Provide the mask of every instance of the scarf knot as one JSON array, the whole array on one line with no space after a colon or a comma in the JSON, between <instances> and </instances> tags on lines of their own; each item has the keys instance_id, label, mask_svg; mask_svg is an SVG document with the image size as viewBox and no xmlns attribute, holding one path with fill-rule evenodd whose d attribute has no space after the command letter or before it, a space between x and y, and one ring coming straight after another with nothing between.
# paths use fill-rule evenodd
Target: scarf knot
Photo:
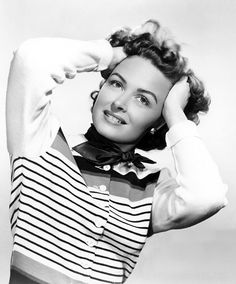
<instances>
[{"instance_id":1,"label":"scarf knot","mask_svg":"<svg viewBox=\"0 0 236 284\"><path fill-rule=\"evenodd\" d=\"M121 159L122 161L127 162L132 161L134 158L134 153L133 153L129 151L127 152L122 152L121 155Z\"/></svg>"},{"instance_id":2,"label":"scarf knot","mask_svg":"<svg viewBox=\"0 0 236 284\"><path fill-rule=\"evenodd\" d=\"M136 167L140 169L144 169L146 167L141 163L143 162L152 164L156 163L146 157L139 155L141 154L134 153L134 148L129 151L124 152L116 145L111 141L98 133L96 129L92 123L85 136L88 141L80 144L72 148L74 150L80 154L85 158L96 165L101 166L109 164L109 165L113 165L117 164L121 162L130 163L132 162Z\"/></svg>"}]
</instances>

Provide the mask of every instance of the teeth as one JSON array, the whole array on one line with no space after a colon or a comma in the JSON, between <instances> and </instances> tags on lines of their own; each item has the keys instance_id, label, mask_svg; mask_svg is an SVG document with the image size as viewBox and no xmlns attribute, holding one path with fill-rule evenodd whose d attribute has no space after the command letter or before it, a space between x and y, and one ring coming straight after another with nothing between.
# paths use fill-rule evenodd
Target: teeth
<instances>
[{"instance_id":1,"label":"teeth","mask_svg":"<svg viewBox=\"0 0 236 284\"><path fill-rule=\"evenodd\" d=\"M121 124L122 123L121 120L120 120L115 117L108 114L107 115L107 116L111 122L118 124Z\"/></svg>"}]
</instances>

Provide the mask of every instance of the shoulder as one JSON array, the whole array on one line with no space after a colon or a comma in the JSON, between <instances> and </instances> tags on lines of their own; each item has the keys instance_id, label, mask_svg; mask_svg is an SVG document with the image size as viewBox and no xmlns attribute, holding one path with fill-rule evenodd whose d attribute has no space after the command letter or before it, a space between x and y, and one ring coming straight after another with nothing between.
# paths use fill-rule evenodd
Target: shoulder
<instances>
[{"instance_id":1,"label":"shoulder","mask_svg":"<svg viewBox=\"0 0 236 284\"><path fill-rule=\"evenodd\" d=\"M76 146L77 145L78 145L87 141L87 140L83 134L68 134L64 133L65 137L69 147L71 150L73 155L79 155L78 152L74 151L72 148Z\"/></svg>"}]
</instances>

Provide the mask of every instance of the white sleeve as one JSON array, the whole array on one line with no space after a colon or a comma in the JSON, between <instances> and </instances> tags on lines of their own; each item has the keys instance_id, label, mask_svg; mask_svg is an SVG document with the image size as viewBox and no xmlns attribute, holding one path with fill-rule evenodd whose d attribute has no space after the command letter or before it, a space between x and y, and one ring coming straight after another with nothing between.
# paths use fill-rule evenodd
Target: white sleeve
<instances>
[{"instance_id":1,"label":"white sleeve","mask_svg":"<svg viewBox=\"0 0 236 284\"><path fill-rule=\"evenodd\" d=\"M55 117L51 112L50 104L52 90L60 83L64 81L67 73L76 74L76 72L93 71L99 71L107 68L113 56L113 50L107 40L89 41L83 41L61 38L37 38L28 40L21 45L15 53L11 64L8 82L6 111L7 119L7 141L9 153L15 155L33 156L38 155L47 149L52 143L55 137L59 127L59 123Z\"/></svg>"},{"instance_id":2,"label":"white sleeve","mask_svg":"<svg viewBox=\"0 0 236 284\"><path fill-rule=\"evenodd\" d=\"M162 171L157 185L155 191L152 210L152 225L153 233L174 229L183 228L196 224L211 216L227 204L226 196L227 186L223 183L216 165L212 159L199 135L195 124L190 121L185 121L177 124L171 127L166 136L167 147L171 149L174 158L177 174L176 178L171 177L166 170Z\"/></svg>"}]
</instances>

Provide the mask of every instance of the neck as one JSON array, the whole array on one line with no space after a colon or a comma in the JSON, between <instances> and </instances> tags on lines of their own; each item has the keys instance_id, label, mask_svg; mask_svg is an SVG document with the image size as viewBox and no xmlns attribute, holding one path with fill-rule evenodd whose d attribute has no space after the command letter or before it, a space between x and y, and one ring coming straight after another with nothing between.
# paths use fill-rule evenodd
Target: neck
<instances>
[{"instance_id":1,"label":"neck","mask_svg":"<svg viewBox=\"0 0 236 284\"><path fill-rule=\"evenodd\" d=\"M135 144L129 144L115 143L114 141L114 145L118 146L121 150L123 152L127 152L135 148Z\"/></svg>"},{"instance_id":2,"label":"neck","mask_svg":"<svg viewBox=\"0 0 236 284\"><path fill-rule=\"evenodd\" d=\"M126 152L134 150L135 144L136 143L130 143L124 144L126 143L120 143L110 140L104 136L100 135L92 123L90 127L85 135L85 137L87 140L107 144L113 145L119 148L122 152Z\"/></svg>"}]
</instances>

